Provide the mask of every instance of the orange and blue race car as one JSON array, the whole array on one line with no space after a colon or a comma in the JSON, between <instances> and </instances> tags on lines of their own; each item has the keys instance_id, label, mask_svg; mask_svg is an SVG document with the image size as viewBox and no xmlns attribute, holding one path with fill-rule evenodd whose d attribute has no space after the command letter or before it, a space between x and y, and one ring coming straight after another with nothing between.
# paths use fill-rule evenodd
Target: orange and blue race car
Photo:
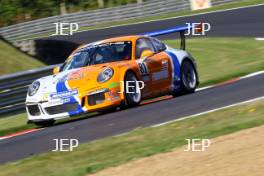
<instances>
[{"instance_id":1,"label":"orange and blue race car","mask_svg":"<svg viewBox=\"0 0 264 176\"><path fill-rule=\"evenodd\" d=\"M199 83L198 74L194 58L185 50L185 38L184 31L189 30L189 26L179 26L170 29L152 32L140 35L126 36L108 39L84 45L75 50L68 58L63 65L52 70L55 74L38 79L29 86L26 102L26 109L29 123L34 123L38 125L52 125L58 119L89 112L99 111L112 110L118 107L124 108L139 105L142 100L163 95L169 94L174 96L183 93L190 93L194 92ZM173 49L154 37L178 31L181 37L181 45L180 49Z\"/></svg>"}]
</instances>

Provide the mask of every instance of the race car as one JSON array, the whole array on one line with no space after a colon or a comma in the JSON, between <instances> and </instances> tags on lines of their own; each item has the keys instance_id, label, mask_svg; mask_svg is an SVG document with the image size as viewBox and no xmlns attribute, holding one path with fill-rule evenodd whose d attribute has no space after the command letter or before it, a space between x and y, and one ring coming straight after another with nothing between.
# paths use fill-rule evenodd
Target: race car
<instances>
[{"instance_id":1,"label":"race car","mask_svg":"<svg viewBox=\"0 0 264 176\"><path fill-rule=\"evenodd\" d=\"M190 26L179 26L174 28L137 35L125 36L108 39L84 45L75 50L61 66L57 67L53 70L54 74L49 76L43 77L33 82L29 87L26 100L26 109L28 117L28 123L34 123L38 125L47 126L52 125L58 119L69 117L89 112L113 110L118 107L125 108L139 105L142 100L168 94L175 96L184 93L190 93L194 92L199 83L197 68L195 60L189 53L185 51L185 38L184 31L188 30ZM180 49L173 49L154 37L178 31L181 37L181 45Z\"/></svg>"}]
</instances>

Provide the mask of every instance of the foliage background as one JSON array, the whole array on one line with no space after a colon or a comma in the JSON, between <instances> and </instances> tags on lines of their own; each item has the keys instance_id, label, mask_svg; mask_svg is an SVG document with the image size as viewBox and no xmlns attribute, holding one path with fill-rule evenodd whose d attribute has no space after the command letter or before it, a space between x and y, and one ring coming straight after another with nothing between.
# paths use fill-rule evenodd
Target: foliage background
<instances>
[{"instance_id":1,"label":"foliage background","mask_svg":"<svg viewBox=\"0 0 264 176\"><path fill-rule=\"evenodd\" d=\"M138 1L136 0L0 0L0 27L6 26L18 23L51 16L58 15L61 13L61 6L65 7L67 13L82 11L93 10L98 8L104 8L117 6L121 5L125 5L131 3L135 3ZM104 4L102 7L99 5L100 1Z\"/></svg>"}]
</instances>

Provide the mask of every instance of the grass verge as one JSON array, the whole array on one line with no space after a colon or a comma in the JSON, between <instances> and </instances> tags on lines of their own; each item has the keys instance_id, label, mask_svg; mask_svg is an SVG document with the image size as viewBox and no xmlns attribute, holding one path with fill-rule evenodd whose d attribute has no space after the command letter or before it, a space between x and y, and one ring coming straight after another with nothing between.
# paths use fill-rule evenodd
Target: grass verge
<instances>
[{"instance_id":1,"label":"grass verge","mask_svg":"<svg viewBox=\"0 0 264 176\"><path fill-rule=\"evenodd\" d=\"M0 118L0 136L2 136L14 133L20 131L26 130L27 129L31 129L37 126L33 125L30 125L26 124L27 120L27 116L26 113L20 113L22 114L18 114L10 116L6 118Z\"/></svg>"},{"instance_id":2,"label":"grass verge","mask_svg":"<svg viewBox=\"0 0 264 176\"><path fill-rule=\"evenodd\" d=\"M264 44L263 46L264 41L257 41L252 38L198 38L194 39L187 39L187 50L196 58L198 66L200 77L201 85L199 86L204 86L216 83L236 77L240 76L260 70L264 70ZM26 125L26 114L19 114L9 117L0 119L0 136L6 135L15 132L36 127L33 125ZM174 47L178 47L180 41L174 40L167 40L166 43Z\"/></svg>"},{"instance_id":3,"label":"grass verge","mask_svg":"<svg viewBox=\"0 0 264 176\"><path fill-rule=\"evenodd\" d=\"M27 124L27 114L25 113L20 113L22 114L18 114L6 117L0 118L0 137L3 136L17 132L21 132L22 131L31 129L35 128L39 128L40 127L33 124ZM98 115L97 111L92 113L75 116L70 118L60 119L56 121L55 125L60 125L64 123L68 123L69 121L73 121L85 119L90 117Z\"/></svg>"},{"instance_id":4,"label":"grass verge","mask_svg":"<svg viewBox=\"0 0 264 176\"><path fill-rule=\"evenodd\" d=\"M248 74L257 71L264 70L264 41L258 41L253 38L219 38L205 38L187 39L187 43L186 45L187 51L191 53L196 60L198 65L198 69L200 76L201 87L202 86L218 83L222 81ZM164 42L173 47L178 48L180 42L176 40L168 40Z\"/></svg>"},{"instance_id":5,"label":"grass verge","mask_svg":"<svg viewBox=\"0 0 264 176\"><path fill-rule=\"evenodd\" d=\"M116 166L135 159L173 150L173 149L186 144L186 138L212 138L244 129L262 125L264 124L264 101L262 100L248 104L221 110L211 113L202 115L191 119L187 119L158 127L140 128L133 131L131 133L120 136L112 137L88 143L81 144L74 152L52 152L35 156L22 160L5 164L0 166L0 176L14 175L39 176L48 174L54 176L60 175L63 173L64 176L78 176L96 172L105 168L112 166Z\"/></svg>"},{"instance_id":6,"label":"grass verge","mask_svg":"<svg viewBox=\"0 0 264 176\"><path fill-rule=\"evenodd\" d=\"M1 40L0 41L0 63L1 67L0 71L0 75L12 73L20 71L27 70L44 66L44 64L39 61L38 60L23 53L12 46Z\"/></svg>"},{"instance_id":7,"label":"grass verge","mask_svg":"<svg viewBox=\"0 0 264 176\"><path fill-rule=\"evenodd\" d=\"M148 21L153 21L182 16L186 16L193 15L201 13L210 12L218 10L222 10L234 8L239 7L243 7L247 6L260 4L264 3L264 0L244 0L246 1L238 2L234 2L216 6L210 7L212 8L207 9L192 11L173 12L171 13L157 15L141 18L137 18L123 21L104 23L93 26L87 27L81 27L78 31L93 30L105 28L106 28L114 26L123 25L129 25L137 23L142 23ZM21 37L13 39L14 40L18 40L31 39L47 37L55 33L55 29L54 27L54 32L47 33L39 35L33 35L25 37Z\"/></svg>"}]
</instances>

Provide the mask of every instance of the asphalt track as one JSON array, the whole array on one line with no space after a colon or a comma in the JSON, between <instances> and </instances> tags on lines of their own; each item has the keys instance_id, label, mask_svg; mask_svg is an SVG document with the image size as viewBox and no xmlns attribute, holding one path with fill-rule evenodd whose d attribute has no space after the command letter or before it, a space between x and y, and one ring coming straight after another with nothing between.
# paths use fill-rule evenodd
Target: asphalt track
<instances>
[{"instance_id":1,"label":"asphalt track","mask_svg":"<svg viewBox=\"0 0 264 176\"><path fill-rule=\"evenodd\" d=\"M86 142L111 136L127 132L139 127L146 127L165 122L182 117L206 111L259 97L264 95L264 74L240 80L234 83L203 90L196 93L145 105L134 108L103 115L97 117L82 119L71 122L58 125L35 132L3 140L0 141L0 163L21 159L32 155L52 151L55 147L55 143L53 139L62 138L72 138L77 139L81 142ZM69 37L54 36L49 39L58 40L66 40L73 41L77 43L84 43L114 36L147 32L154 30L163 29L187 22L198 22L202 21L211 23L212 29L207 36L243 36L264 37L264 23L263 19L264 13L264 6L259 6L228 11L212 13L190 17L178 18L140 24L110 28L92 31L81 32ZM169 38L176 36L167 36Z\"/></svg>"},{"instance_id":2,"label":"asphalt track","mask_svg":"<svg viewBox=\"0 0 264 176\"><path fill-rule=\"evenodd\" d=\"M256 76L240 80L231 84L222 85L217 87L207 89L191 94L149 104L125 110L107 114L92 118L84 119L51 127L35 132L7 139L0 141L0 163L21 159L36 154L50 151L55 149L55 143L53 139L72 138L77 139L81 142L86 142L111 136L127 132L139 127L146 127L165 122L182 117L206 111L225 106L244 101L262 96L264 96L264 73Z\"/></svg>"},{"instance_id":3,"label":"asphalt track","mask_svg":"<svg viewBox=\"0 0 264 176\"><path fill-rule=\"evenodd\" d=\"M264 22L263 18L264 14L264 5L260 5L262 6L249 7L225 11L216 12L185 17L175 18L149 22L115 27L96 30L85 31L76 33L71 36L52 36L44 39L58 40L69 41L76 43L87 43L107 38L112 37L123 35L135 34L139 34L152 31L164 29L183 24L187 23L202 22L211 23L211 29L207 34L206 32L206 37L215 37L213 36L222 37L264 37ZM161 37L161 39L174 38L178 37L177 33Z\"/></svg>"}]
</instances>

